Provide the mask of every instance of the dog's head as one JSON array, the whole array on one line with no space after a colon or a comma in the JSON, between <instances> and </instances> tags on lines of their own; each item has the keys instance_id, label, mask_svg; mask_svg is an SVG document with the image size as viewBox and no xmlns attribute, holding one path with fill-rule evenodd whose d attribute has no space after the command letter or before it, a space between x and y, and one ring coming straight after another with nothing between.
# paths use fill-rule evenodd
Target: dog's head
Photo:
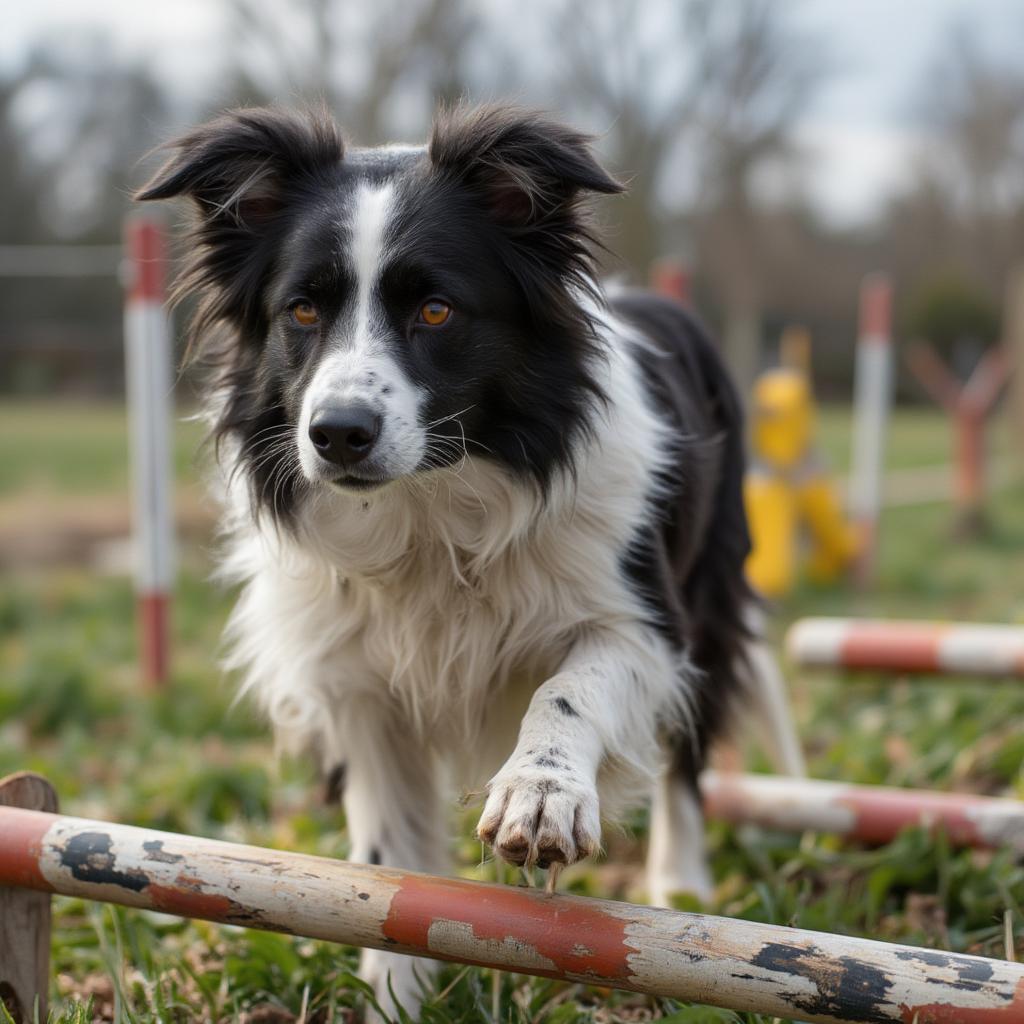
<instances>
[{"instance_id":1,"label":"dog's head","mask_svg":"<svg viewBox=\"0 0 1024 1024\"><path fill-rule=\"evenodd\" d=\"M436 120L428 146L347 150L329 117L244 109L216 120L171 143L175 155L138 197L147 201L185 195L194 201L196 217L179 294L199 293L189 345L218 359L222 402L217 433L231 438L251 481L254 500L287 520L302 494L319 488L374 489L404 476L458 463L466 455L496 460L543 486L557 469L571 462L573 443L599 390L592 373L596 345L587 296L593 298L593 244L581 207L587 193L615 193L621 188L590 156L587 137L531 113L495 107L445 113Z\"/></svg>"}]
</instances>

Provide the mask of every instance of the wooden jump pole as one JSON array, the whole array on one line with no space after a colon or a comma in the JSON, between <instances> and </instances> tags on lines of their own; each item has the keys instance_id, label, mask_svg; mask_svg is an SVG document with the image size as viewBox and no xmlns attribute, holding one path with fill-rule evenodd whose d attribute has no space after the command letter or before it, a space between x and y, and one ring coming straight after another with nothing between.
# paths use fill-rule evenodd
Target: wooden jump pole
<instances>
[{"instance_id":1,"label":"wooden jump pole","mask_svg":"<svg viewBox=\"0 0 1024 1024\"><path fill-rule=\"evenodd\" d=\"M1024 678L1024 627L999 624L975 624L905 620L881 620L838 618L805 618L794 623L787 632L786 647L789 658L797 665L906 673Z\"/></svg>"},{"instance_id":2,"label":"wooden jump pole","mask_svg":"<svg viewBox=\"0 0 1024 1024\"><path fill-rule=\"evenodd\" d=\"M1011 850L1024 856L1024 801L959 793L949 793L756 774L705 772L700 781L706 814L736 824L752 824L787 832L821 831L834 833L874 845L891 842L903 829L912 826L943 830L953 846Z\"/></svg>"},{"instance_id":3,"label":"wooden jump pole","mask_svg":"<svg viewBox=\"0 0 1024 1024\"><path fill-rule=\"evenodd\" d=\"M213 921L650 994L810 1022L871 1022L1005 1024L1024 1019L1024 968L1022 964L745 921L419 874L5 806L0 809L0 883L44 893L57 893ZM8 970L9 950L0 947L0 977Z\"/></svg>"}]
</instances>

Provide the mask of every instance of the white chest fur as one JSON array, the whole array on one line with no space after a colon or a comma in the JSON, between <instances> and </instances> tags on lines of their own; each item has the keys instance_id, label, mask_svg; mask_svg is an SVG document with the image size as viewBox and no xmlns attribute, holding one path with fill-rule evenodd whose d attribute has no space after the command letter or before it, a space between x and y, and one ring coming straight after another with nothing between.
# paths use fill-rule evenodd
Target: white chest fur
<instances>
[{"instance_id":1,"label":"white chest fur","mask_svg":"<svg viewBox=\"0 0 1024 1024\"><path fill-rule=\"evenodd\" d=\"M546 502L494 464L470 456L455 467L403 481L366 496L325 490L304 507L296 538L242 520L224 564L225 575L245 584L229 628L232 650L228 665L244 670L244 684L265 708L285 745L303 747L325 731L345 693L386 690L420 732L450 741L478 736L485 717L509 682L534 688L555 671L580 630L637 622L643 611L622 575L620 558L644 516L661 445L660 426L644 402L632 359L613 351L606 366L609 403L578 461L576 480L557 481Z\"/></svg>"}]
</instances>

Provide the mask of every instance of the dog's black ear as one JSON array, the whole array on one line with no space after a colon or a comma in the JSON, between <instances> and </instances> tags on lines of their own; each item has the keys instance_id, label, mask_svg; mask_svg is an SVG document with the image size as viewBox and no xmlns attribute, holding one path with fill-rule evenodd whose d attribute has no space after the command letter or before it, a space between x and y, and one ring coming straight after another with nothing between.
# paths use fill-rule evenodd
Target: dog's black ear
<instances>
[{"instance_id":1,"label":"dog's black ear","mask_svg":"<svg viewBox=\"0 0 1024 1024\"><path fill-rule=\"evenodd\" d=\"M298 114L268 109L242 109L224 115L167 144L174 154L135 198L145 201L187 196L193 201L197 215L188 238L189 252L172 296L176 301L195 291L202 297L191 322L187 359L210 328L219 322L230 323L242 343L257 344L265 331L263 291L273 260L276 243L286 229L288 204L330 177L343 158L343 144L335 124L325 113Z\"/></svg>"},{"instance_id":2,"label":"dog's black ear","mask_svg":"<svg viewBox=\"0 0 1024 1024\"><path fill-rule=\"evenodd\" d=\"M238 226L256 228L276 214L284 204L291 185L319 177L340 163L344 149L338 129L325 113L300 114L264 108L234 110L171 141L166 147L175 153L135 198L142 201L157 200L185 195L195 200L201 217L209 221L229 220Z\"/></svg>"},{"instance_id":3,"label":"dog's black ear","mask_svg":"<svg viewBox=\"0 0 1024 1024\"><path fill-rule=\"evenodd\" d=\"M440 113L435 120L429 150L431 160L437 171L456 178L478 192L496 219L505 226L527 228L571 211L586 193L615 194L625 189L598 164L590 149L592 138L535 113L508 106L486 106L473 109L459 107Z\"/></svg>"}]
</instances>

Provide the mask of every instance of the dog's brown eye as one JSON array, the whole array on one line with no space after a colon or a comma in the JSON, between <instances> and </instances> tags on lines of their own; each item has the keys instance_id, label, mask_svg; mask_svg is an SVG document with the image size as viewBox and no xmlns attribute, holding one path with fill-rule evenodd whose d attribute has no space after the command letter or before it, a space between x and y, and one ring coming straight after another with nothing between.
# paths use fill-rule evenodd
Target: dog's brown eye
<instances>
[{"instance_id":1,"label":"dog's brown eye","mask_svg":"<svg viewBox=\"0 0 1024 1024\"><path fill-rule=\"evenodd\" d=\"M419 313L419 321L431 326L439 326L444 323L450 318L452 311L451 307L445 302L438 300L430 300L421 307Z\"/></svg>"},{"instance_id":2,"label":"dog's brown eye","mask_svg":"<svg viewBox=\"0 0 1024 1024\"><path fill-rule=\"evenodd\" d=\"M317 308L313 304L303 301L294 304L291 308L291 314L294 320L301 326L312 326L318 323L320 318Z\"/></svg>"}]
</instances>

